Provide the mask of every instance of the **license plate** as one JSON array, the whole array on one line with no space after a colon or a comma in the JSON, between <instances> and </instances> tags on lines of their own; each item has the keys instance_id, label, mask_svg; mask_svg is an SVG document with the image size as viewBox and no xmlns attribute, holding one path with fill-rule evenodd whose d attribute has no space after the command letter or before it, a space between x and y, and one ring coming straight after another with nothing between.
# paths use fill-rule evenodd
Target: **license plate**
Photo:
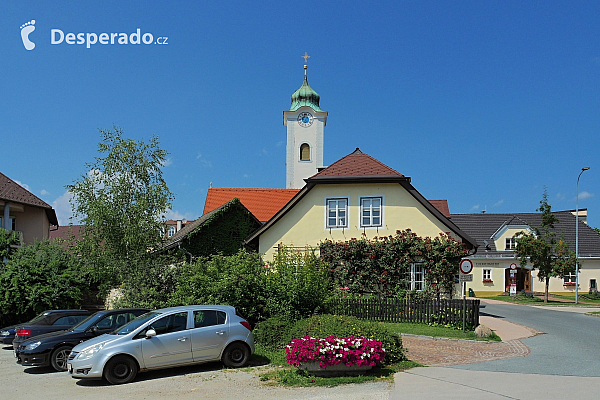
<instances>
[{"instance_id":1,"label":"license plate","mask_svg":"<svg viewBox=\"0 0 600 400\"><path fill-rule=\"evenodd\" d=\"M73 367L71 363L69 363L68 362L67 367L69 373L73 373Z\"/></svg>"}]
</instances>

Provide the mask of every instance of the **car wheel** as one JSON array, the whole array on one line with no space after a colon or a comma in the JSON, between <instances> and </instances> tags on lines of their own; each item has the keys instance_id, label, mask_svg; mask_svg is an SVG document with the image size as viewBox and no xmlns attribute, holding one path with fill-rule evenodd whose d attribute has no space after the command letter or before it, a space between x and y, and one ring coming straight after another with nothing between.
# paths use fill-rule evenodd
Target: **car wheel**
<instances>
[{"instance_id":1,"label":"car wheel","mask_svg":"<svg viewBox=\"0 0 600 400\"><path fill-rule=\"evenodd\" d=\"M57 371L63 372L67 370L67 365L69 353L70 353L72 348L69 346L61 346L54 350L51 355L50 361L53 368Z\"/></svg>"},{"instance_id":2,"label":"car wheel","mask_svg":"<svg viewBox=\"0 0 600 400\"><path fill-rule=\"evenodd\" d=\"M240 342L236 342L229 345L225 350L222 357L222 361L224 365L230 368L236 368L244 366L248 361L250 357L250 351L247 345Z\"/></svg>"},{"instance_id":3,"label":"car wheel","mask_svg":"<svg viewBox=\"0 0 600 400\"><path fill-rule=\"evenodd\" d=\"M131 357L125 356L116 356L109 360L105 366L103 375L106 381L107 381L111 384L122 384L131 382L137 374L138 370L136 362Z\"/></svg>"}]
</instances>

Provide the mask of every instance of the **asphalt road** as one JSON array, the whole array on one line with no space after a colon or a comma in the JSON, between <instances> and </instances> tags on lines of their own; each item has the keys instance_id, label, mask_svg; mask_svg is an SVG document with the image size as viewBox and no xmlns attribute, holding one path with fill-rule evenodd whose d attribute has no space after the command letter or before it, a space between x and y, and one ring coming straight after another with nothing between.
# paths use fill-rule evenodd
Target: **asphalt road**
<instances>
[{"instance_id":1,"label":"asphalt road","mask_svg":"<svg viewBox=\"0 0 600 400\"><path fill-rule=\"evenodd\" d=\"M531 327L545 333L521 341L531 349L529 356L453 367L465 370L507 372L552 375L587 377L600 377L600 318L586 316L582 313L561 311L531 306L488 304L481 310L482 314L500 318L505 318L510 321Z\"/></svg>"}]
</instances>

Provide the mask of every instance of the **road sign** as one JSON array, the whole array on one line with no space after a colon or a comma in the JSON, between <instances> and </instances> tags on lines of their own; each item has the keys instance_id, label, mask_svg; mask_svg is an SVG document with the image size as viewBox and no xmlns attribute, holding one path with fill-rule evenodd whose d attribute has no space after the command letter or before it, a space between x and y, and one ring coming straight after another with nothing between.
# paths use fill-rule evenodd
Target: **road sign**
<instances>
[{"instance_id":1,"label":"road sign","mask_svg":"<svg viewBox=\"0 0 600 400\"><path fill-rule=\"evenodd\" d=\"M473 275L471 274L464 274L464 273L459 275L459 282L472 282L473 280Z\"/></svg>"},{"instance_id":2,"label":"road sign","mask_svg":"<svg viewBox=\"0 0 600 400\"><path fill-rule=\"evenodd\" d=\"M463 275L464 274L470 274L473 268L473 263L468 259L464 259L462 260L461 260L459 268Z\"/></svg>"},{"instance_id":3,"label":"road sign","mask_svg":"<svg viewBox=\"0 0 600 400\"><path fill-rule=\"evenodd\" d=\"M512 263L510 266L511 271L512 270L516 270L517 269L517 265L516 263Z\"/></svg>"}]
</instances>

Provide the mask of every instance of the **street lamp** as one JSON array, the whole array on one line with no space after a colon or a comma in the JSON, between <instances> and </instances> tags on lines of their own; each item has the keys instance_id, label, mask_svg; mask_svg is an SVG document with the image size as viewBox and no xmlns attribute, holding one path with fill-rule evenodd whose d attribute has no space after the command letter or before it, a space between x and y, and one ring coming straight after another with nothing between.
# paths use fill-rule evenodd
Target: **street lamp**
<instances>
[{"instance_id":1,"label":"street lamp","mask_svg":"<svg viewBox=\"0 0 600 400\"><path fill-rule=\"evenodd\" d=\"M578 213L579 215L578 200L578 187L580 178L583 172L590 169L590 167L583 167L577 179L576 204L576 247L575 251L576 261L576 269L575 273L576 277L575 296L575 303L578 304L579 281L579 272L578 251L578 239L579 241L578 232L579 220Z\"/></svg>"}]
</instances>

